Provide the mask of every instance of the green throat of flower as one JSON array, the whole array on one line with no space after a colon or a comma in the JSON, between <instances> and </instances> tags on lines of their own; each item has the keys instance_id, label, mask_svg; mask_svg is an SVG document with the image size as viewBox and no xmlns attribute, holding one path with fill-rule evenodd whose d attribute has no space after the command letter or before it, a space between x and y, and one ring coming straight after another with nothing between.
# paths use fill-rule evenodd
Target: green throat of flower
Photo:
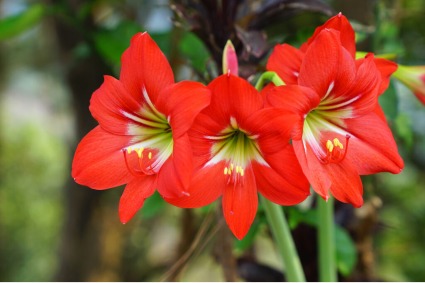
<instances>
[{"instance_id":1,"label":"green throat of flower","mask_svg":"<svg viewBox=\"0 0 425 283\"><path fill-rule=\"evenodd\" d=\"M320 106L307 114L304 121L302 138L305 151L307 142L316 156L321 162L325 164L341 162L345 157L347 153L350 136L344 128L344 121L340 116L346 113L338 113L338 111L328 111L320 108ZM332 140L323 140L322 134L326 132L332 133L333 137ZM339 140L337 136L345 136L345 145Z\"/></svg>"},{"instance_id":2,"label":"green throat of flower","mask_svg":"<svg viewBox=\"0 0 425 283\"><path fill-rule=\"evenodd\" d=\"M215 136L206 136L205 138L213 142L211 149L211 158L205 166L209 166L224 161L223 174L228 177L228 182L239 183L245 174L245 170L252 160L268 166L262 155L257 140L259 136L249 134L248 132L240 128L235 118L231 117L230 120L230 125Z\"/></svg>"},{"instance_id":3,"label":"green throat of flower","mask_svg":"<svg viewBox=\"0 0 425 283\"><path fill-rule=\"evenodd\" d=\"M144 88L143 95L145 99L145 103L138 112L134 113L122 112L125 117L129 119L127 130L128 134L133 136L129 146L123 148L123 153L128 170L134 175L143 174L151 175L157 173L165 162L171 155L173 151L173 139L171 126L167 117L156 109L150 100ZM138 161L135 165L131 162L128 155L136 152Z\"/></svg>"}]
</instances>

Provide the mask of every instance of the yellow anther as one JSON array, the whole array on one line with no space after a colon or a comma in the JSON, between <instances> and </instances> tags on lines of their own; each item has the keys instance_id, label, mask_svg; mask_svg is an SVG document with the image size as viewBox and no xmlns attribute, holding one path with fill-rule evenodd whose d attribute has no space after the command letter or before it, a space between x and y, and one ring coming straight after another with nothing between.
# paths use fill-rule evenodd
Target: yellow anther
<instances>
[{"instance_id":1,"label":"yellow anther","mask_svg":"<svg viewBox=\"0 0 425 283\"><path fill-rule=\"evenodd\" d=\"M330 153L333 151L334 146L330 140L327 140L326 145L326 147Z\"/></svg>"},{"instance_id":2,"label":"yellow anther","mask_svg":"<svg viewBox=\"0 0 425 283\"><path fill-rule=\"evenodd\" d=\"M128 147L127 149L127 153L130 154L132 152L133 148L132 147Z\"/></svg>"},{"instance_id":3,"label":"yellow anther","mask_svg":"<svg viewBox=\"0 0 425 283\"><path fill-rule=\"evenodd\" d=\"M337 146L341 149L343 149L343 145L342 144L339 140L338 138L334 138L333 142L335 146Z\"/></svg>"},{"instance_id":4,"label":"yellow anther","mask_svg":"<svg viewBox=\"0 0 425 283\"><path fill-rule=\"evenodd\" d=\"M224 169L224 175L227 175L229 170L228 169L226 166ZM230 172L229 173L230 175Z\"/></svg>"},{"instance_id":5,"label":"yellow anther","mask_svg":"<svg viewBox=\"0 0 425 283\"><path fill-rule=\"evenodd\" d=\"M143 156L143 152L144 148L142 147L143 148L139 148L135 149L136 152L139 158L142 158Z\"/></svg>"},{"instance_id":6,"label":"yellow anther","mask_svg":"<svg viewBox=\"0 0 425 283\"><path fill-rule=\"evenodd\" d=\"M234 168L234 166L232 162L230 165L230 170L232 171Z\"/></svg>"},{"instance_id":7,"label":"yellow anther","mask_svg":"<svg viewBox=\"0 0 425 283\"><path fill-rule=\"evenodd\" d=\"M244 176L244 169L240 168L240 175L243 176Z\"/></svg>"},{"instance_id":8,"label":"yellow anther","mask_svg":"<svg viewBox=\"0 0 425 283\"><path fill-rule=\"evenodd\" d=\"M150 159L152 159L152 152L149 152L148 157Z\"/></svg>"},{"instance_id":9,"label":"yellow anther","mask_svg":"<svg viewBox=\"0 0 425 283\"><path fill-rule=\"evenodd\" d=\"M239 173L240 167L241 166L236 166L236 173Z\"/></svg>"}]
</instances>

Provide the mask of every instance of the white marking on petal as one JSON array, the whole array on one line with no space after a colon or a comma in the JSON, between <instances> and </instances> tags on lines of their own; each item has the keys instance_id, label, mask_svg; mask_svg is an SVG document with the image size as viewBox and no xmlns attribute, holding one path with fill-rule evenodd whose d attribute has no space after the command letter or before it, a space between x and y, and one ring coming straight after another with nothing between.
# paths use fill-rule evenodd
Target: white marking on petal
<instances>
[{"instance_id":1,"label":"white marking on petal","mask_svg":"<svg viewBox=\"0 0 425 283\"><path fill-rule=\"evenodd\" d=\"M326 98L332 91L334 87L335 83L336 82L332 81L329 86L327 91L325 95L322 99L322 100L326 99Z\"/></svg>"}]
</instances>

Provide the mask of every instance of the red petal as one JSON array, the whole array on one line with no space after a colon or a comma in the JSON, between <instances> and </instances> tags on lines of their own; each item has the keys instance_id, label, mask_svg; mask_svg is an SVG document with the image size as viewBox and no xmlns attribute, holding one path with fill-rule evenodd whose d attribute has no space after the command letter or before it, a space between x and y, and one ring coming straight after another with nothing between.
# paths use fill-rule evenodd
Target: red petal
<instances>
[{"instance_id":1,"label":"red petal","mask_svg":"<svg viewBox=\"0 0 425 283\"><path fill-rule=\"evenodd\" d=\"M238 185L231 184L227 185L224 191L222 201L224 217L230 229L236 237L240 240L246 235L256 215L258 204L258 198L254 175L251 168L247 167L245 171L245 174L243 178L243 184L236 184Z\"/></svg>"},{"instance_id":2,"label":"red petal","mask_svg":"<svg viewBox=\"0 0 425 283\"><path fill-rule=\"evenodd\" d=\"M313 152L309 144L306 142L306 149L304 149L303 142L302 140L293 140L293 146L298 160L305 175L315 191L320 195L326 200L328 199L329 195L329 189L331 185L331 181L324 167L325 165L321 163Z\"/></svg>"},{"instance_id":3,"label":"red petal","mask_svg":"<svg viewBox=\"0 0 425 283\"><path fill-rule=\"evenodd\" d=\"M266 108L268 109L263 109L252 114L245 124L250 127L243 128L252 135L258 136L257 141L260 147L261 152L270 154L280 150L289 145L289 141L295 122L297 122L297 116L280 109L274 108Z\"/></svg>"},{"instance_id":4,"label":"red petal","mask_svg":"<svg viewBox=\"0 0 425 283\"><path fill-rule=\"evenodd\" d=\"M253 113L263 107L263 101L257 90L247 81L244 79L231 75L222 75L212 81L208 86L212 93L211 96L211 104L201 112L212 117L221 125L224 127L228 126L230 121L230 117L234 117L238 123L240 123L249 117Z\"/></svg>"},{"instance_id":5,"label":"red petal","mask_svg":"<svg viewBox=\"0 0 425 283\"><path fill-rule=\"evenodd\" d=\"M121 82L110 76L104 76L104 82L99 89L94 92L90 101L90 110L93 116L99 123L103 129L114 134L123 135L127 134L127 127L128 119L122 115L122 111L131 113L139 109L140 105L128 92L124 87Z\"/></svg>"},{"instance_id":6,"label":"red petal","mask_svg":"<svg viewBox=\"0 0 425 283\"><path fill-rule=\"evenodd\" d=\"M360 177L355 168L348 159L344 159L344 160L337 164L326 164L326 171L327 171L332 183L330 190L333 196L338 200L345 203L349 203L356 207L361 207L363 204L363 186Z\"/></svg>"},{"instance_id":7,"label":"red petal","mask_svg":"<svg viewBox=\"0 0 425 283\"><path fill-rule=\"evenodd\" d=\"M156 106L159 111L169 117L173 133L174 138L179 137L188 131L194 120L201 110L208 106L210 99L210 91L202 84L194 82L184 81L170 86L160 93Z\"/></svg>"},{"instance_id":8,"label":"red petal","mask_svg":"<svg viewBox=\"0 0 425 283\"><path fill-rule=\"evenodd\" d=\"M161 195L166 198L172 198L179 197L186 193L192 176L193 166L192 154L190 142L188 136L186 135L174 140L173 153L160 169L158 179L158 190Z\"/></svg>"},{"instance_id":9,"label":"red petal","mask_svg":"<svg viewBox=\"0 0 425 283\"><path fill-rule=\"evenodd\" d=\"M334 29L340 32L340 39L343 47L350 53L352 58L355 58L356 49L355 42L355 33L350 23L346 17L340 13L339 14L331 18L324 24L316 29L313 35L309 39L306 45L301 48L304 52L308 47L316 38L322 30L327 29Z\"/></svg>"},{"instance_id":10,"label":"red petal","mask_svg":"<svg viewBox=\"0 0 425 283\"><path fill-rule=\"evenodd\" d=\"M300 71L299 80L298 79L299 85L313 88L321 97L325 96L333 82L334 82L337 75L340 62L341 44L338 31L325 29L319 33L308 49L305 55Z\"/></svg>"},{"instance_id":11,"label":"red petal","mask_svg":"<svg viewBox=\"0 0 425 283\"><path fill-rule=\"evenodd\" d=\"M374 113L369 114L356 119L348 119L346 120L347 131L353 135L349 140L348 150L346 158L350 160L357 170L360 175L373 174L379 172L383 172L400 173L404 165L403 161L398 153L397 146L392 135L391 131L388 126L379 116Z\"/></svg>"},{"instance_id":12,"label":"red petal","mask_svg":"<svg viewBox=\"0 0 425 283\"><path fill-rule=\"evenodd\" d=\"M174 82L174 77L170 66L165 56L147 32L136 34L131 40L130 46L124 53L121 58L122 64L120 80L137 102L142 102L142 91L145 87L151 101L155 104L157 97L162 89Z\"/></svg>"},{"instance_id":13,"label":"red petal","mask_svg":"<svg viewBox=\"0 0 425 283\"><path fill-rule=\"evenodd\" d=\"M310 194L308 181L304 175L293 150L292 146L287 146L282 150L272 155L267 155L265 158L270 167L259 164L255 162L252 164L258 189L260 193L273 202L282 205L293 205L301 202Z\"/></svg>"},{"instance_id":14,"label":"red petal","mask_svg":"<svg viewBox=\"0 0 425 283\"><path fill-rule=\"evenodd\" d=\"M129 182L133 177L127 169L123 156L122 148L128 145L130 137L113 135L105 131L98 125L82 139L76 150L72 166L72 175L76 182L83 185L88 186L94 189L106 189L118 186Z\"/></svg>"},{"instance_id":15,"label":"red petal","mask_svg":"<svg viewBox=\"0 0 425 283\"><path fill-rule=\"evenodd\" d=\"M143 205L145 199L152 195L155 191L157 176L155 175L147 175L138 177L133 180L126 186L122 195L120 199L119 208L119 213L120 221L124 224L128 222Z\"/></svg>"},{"instance_id":16,"label":"red petal","mask_svg":"<svg viewBox=\"0 0 425 283\"><path fill-rule=\"evenodd\" d=\"M264 90L266 99L266 106L271 106L287 110L298 114L302 116L308 113L319 105L320 101L320 96L314 91L312 89L295 85L291 86L285 86L273 87L269 87Z\"/></svg>"},{"instance_id":17,"label":"red petal","mask_svg":"<svg viewBox=\"0 0 425 283\"><path fill-rule=\"evenodd\" d=\"M211 151L212 144L205 139L205 136L213 136L220 132L225 128L223 125L219 125L216 120L212 117L206 115L201 112L197 117L192 127L189 132L190 139L193 153L196 158L195 168L202 166L210 159Z\"/></svg>"},{"instance_id":18,"label":"red petal","mask_svg":"<svg viewBox=\"0 0 425 283\"><path fill-rule=\"evenodd\" d=\"M216 200L223 192L226 182L225 177L223 173L223 168L225 167L224 162L217 164L213 166L206 167L196 172L194 176L188 189L188 194L181 197L175 198L163 198L169 203L179 207L188 208L192 208L201 207L209 204Z\"/></svg>"},{"instance_id":19,"label":"red petal","mask_svg":"<svg viewBox=\"0 0 425 283\"><path fill-rule=\"evenodd\" d=\"M374 62L375 62L377 68L381 75L381 82L379 90L378 94L379 93L380 94L384 93L386 89L387 89L390 82L390 76L397 70L398 66L397 64L391 61L385 59L379 58L374 58Z\"/></svg>"},{"instance_id":20,"label":"red petal","mask_svg":"<svg viewBox=\"0 0 425 283\"><path fill-rule=\"evenodd\" d=\"M276 45L268 60L267 65L267 70L273 71L277 73L283 81L287 84L298 84L298 77L300 70L302 61L304 57L304 53L292 46L287 44L282 44L280 45Z\"/></svg>"},{"instance_id":21,"label":"red petal","mask_svg":"<svg viewBox=\"0 0 425 283\"><path fill-rule=\"evenodd\" d=\"M380 85L381 81L381 76L377 69L375 64L373 60L373 56L368 56L358 68L356 77L353 83L351 88L346 96L349 98L358 98L348 105L353 109L353 117L363 115L368 113L374 111L377 103L377 98Z\"/></svg>"},{"instance_id":22,"label":"red petal","mask_svg":"<svg viewBox=\"0 0 425 283\"><path fill-rule=\"evenodd\" d=\"M292 136L295 139L301 139L303 130L304 116L309 113L312 109L316 108L320 102L320 96L311 89L294 85L295 86L285 86L269 88L267 89L266 100L266 105L270 105L282 109L287 113L283 116L291 123L293 123ZM295 116L291 117L291 113L295 113Z\"/></svg>"}]
</instances>

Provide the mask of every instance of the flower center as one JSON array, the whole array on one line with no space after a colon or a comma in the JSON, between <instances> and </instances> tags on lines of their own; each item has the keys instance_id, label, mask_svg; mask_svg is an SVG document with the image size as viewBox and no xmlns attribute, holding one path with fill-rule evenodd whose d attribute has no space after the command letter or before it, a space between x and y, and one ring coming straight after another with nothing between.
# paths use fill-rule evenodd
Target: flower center
<instances>
[{"instance_id":1,"label":"flower center","mask_svg":"<svg viewBox=\"0 0 425 283\"><path fill-rule=\"evenodd\" d=\"M230 120L230 125L215 136L206 136L205 138L213 142L211 149L211 154L212 158L206 163L206 166L212 165L224 161L223 175L227 178L228 184L241 185L243 186L243 178L245 174L245 170L252 160L254 160L264 165L268 166L267 162L263 158L257 142L258 136L249 134L248 132L240 128L235 118L231 117Z\"/></svg>"},{"instance_id":2,"label":"flower center","mask_svg":"<svg viewBox=\"0 0 425 283\"><path fill-rule=\"evenodd\" d=\"M129 119L127 130L128 134L132 136L130 145L122 149L124 157L128 170L134 175L146 174L150 175L158 173L160 169L167 159L171 156L173 149L173 143L172 130L167 117L156 109L149 98L145 88L143 88L143 95L145 102L139 111L133 113L123 112L121 113ZM130 156L134 152L137 156L137 163Z\"/></svg>"}]
</instances>

